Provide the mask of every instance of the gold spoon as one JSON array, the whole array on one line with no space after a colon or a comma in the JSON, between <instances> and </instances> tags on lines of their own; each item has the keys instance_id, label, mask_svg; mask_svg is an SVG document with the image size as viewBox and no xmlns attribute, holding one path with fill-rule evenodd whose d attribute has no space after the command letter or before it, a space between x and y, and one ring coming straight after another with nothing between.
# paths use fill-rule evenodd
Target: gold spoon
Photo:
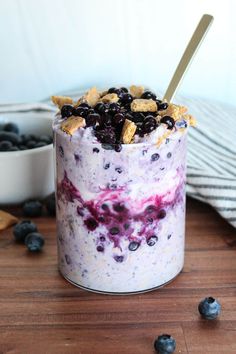
<instances>
[{"instance_id":1,"label":"gold spoon","mask_svg":"<svg viewBox=\"0 0 236 354\"><path fill-rule=\"evenodd\" d=\"M191 63L193 58L200 46L212 23L214 19L212 15L204 14L201 19L190 40L177 67L168 87L164 95L163 100L170 102L174 96L187 70Z\"/></svg>"}]
</instances>

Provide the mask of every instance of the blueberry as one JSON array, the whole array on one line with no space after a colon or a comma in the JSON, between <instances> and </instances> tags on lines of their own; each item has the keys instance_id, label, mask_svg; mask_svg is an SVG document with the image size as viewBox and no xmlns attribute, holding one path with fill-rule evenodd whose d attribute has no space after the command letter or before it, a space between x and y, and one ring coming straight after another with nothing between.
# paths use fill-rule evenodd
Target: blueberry
<instances>
[{"instance_id":1,"label":"blueberry","mask_svg":"<svg viewBox=\"0 0 236 354\"><path fill-rule=\"evenodd\" d=\"M95 111L101 114L105 113L106 107L107 106L103 103L97 103L94 108Z\"/></svg>"},{"instance_id":2,"label":"blueberry","mask_svg":"<svg viewBox=\"0 0 236 354\"><path fill-rule=\"evenodd\" d=\"M154 205L151 205L147 206L148 207L144 210L149 214L152 213L157 210L156 209L156 207Z\"/></svg>"},{"instance_id":3,"label":"blueberry","mask_svg":"<svg viewBox=\"0 0 236 354\"><path fill-rule=\"evenodd\" d=\"M96 248L98 252L104 252L104 247L100 245L98 246L96 247L98 248Z\"/></svg>"},{"instance_id":4,"label":"blueberry","mask_svg":"<svg viewBox=\"0 0 236 354\"><path fill-rule=\"evenodd\" d=\"M117 93L118 89L114 87L112 87L108 89L108 94L115 93Z\"/></svg>"},{"instance_id":5,"label":"blueberry","mask_svg":"<svg viewBox=\"0 0 236 354\"><path fill-rule=\"evenodd\" d=\"M42 212L42 203L36 200L32 200L32 201L25 202L23 206L23 213L25 216L34 217L41 216Z\"/></svg>"},{"instance_id":6,"label":"blueberry","mask_svg":"<svg viewBox=\"0 0 236 354\"><path fill-rule=\"evenodd\" d=\"M120 231L118 227L112 227L109 231L111 235L115 235L119 234Z\"/></svg>"},{"instance_id":7,"label":"blueberry","mask_svg":"<svg viewBox=\"0 0 236 354\"><path fill-rule=\"evenodd\" d=\"M157 353L162 354L169 354L174 353L174 352L176 348L176 343L175 339L171 336L167 334L163 334L159 336L158 337L154 343L154 347Z\"/></svg>"},{"instance_id":8,"label":"blueberry","mask_svg":"<svg viewBox=\"0 0 236 354\"><path fill-rule=\"evenodd\" d=\"M55 193L50 194L47 198L46 197L45 204L46 208L49 215L54 216L56 215L56 206Z\"/></svg>"},{"instance_id":9,"label":"blueberry","mask_svg":"<svg viewBox=\"0 0 236 354\"><path fill-rule=\"evenodd\" d=\"M6 123L3 127L4 132L5 131L12 132L18 134L19 134L19 128L17 124L9 122L10 123Z\"/></svg>"},{"instance_id":10,"label":"blueberry","mask_svg":"<svg viewBox=\"0 0 236 354\"><path fill-rule=\"evenodd\" d=\"M96 113L90 113L86 118L86 126L95 126L97 122L100 117L100 115Z\"/></svg>"},{"instance_id":11,"label":"blueberry","mask_svg":"<svg viewBox=\"0 0 236 354\"><path fill-rule=\"evenodd\" d=\"M130 243L128 247L130 251L136 251L139 247L140 245L141 244L135 241L133 241L131 242Z\"/></svg>"},{"instance_id":12,"label":"blueberry","mask_svg":"<svg viewBox=\"0 0 236 354\"><path fill-rule=\"evenodd\" d=\"M69 266L72 262L70 256L66 254L65 257L66 262Z\"/></svg>"},{"instance_id":13,"label":"blueberry","mask_svg":"<svg viewBox=\"0 0 236 354\"><path fill-rule=\"evenodd\" d=\"M44 244L44 236L37 232L32 232L27 235L25 239L25 244L27 247L29 251L33 252L37 252L41 251L42 248Z\"/></svg>"},{"instance_id":14,"label":"blueberry","mask_svg":"<svg viewBox=\"0 0 236 354\"><path fill-rule=\"evenodd\" d=\"M49 145L45 142L41 141L42 142L37 142L34 147L35 148L43 147Z\"/></svg>"},{"instance_id":15,"label":"blueberry","mask_svg":"<svg viewBox=\"0 0 236 354\"><path fill-rule=\"evenodd\" d=\"M59 146L58 151L59 149L59 153L62 158L64 157L64 150L62 146Z\"/></svg>"},{"instance_id":16,"label":"blueberry","mask_svg":"<svg viewBox=\"0 0 236 354\"><path fill-rule=\"evenodd\" d=\"M172 155L171 152L168 152L167 154L167 158L171 158Z\"/></svg>"},{"instance_id":17,"label":"blueberry","mask_svg":"<svg viewBox=\"0 0 236 354\"><path fill-rule=\"evenodd\" d=\"M106 163L104 166L105 171L106 170L110 167L110 163Z\"/></svg>"},{"instance_id":18,"label":"blueberry","mask_svg":"<svg viewBox=\"0 0 236 354\"><path fill-rule=\"evenodd\" d=\"M12 144L16 145L20 143L22 139L21 138L18 134L11 132L4 131L0 131L0 142L3 141L10 141Z\"/></svg>"},{"instance_id":19,"label":"blueberry","mask_svg":"<svg viewBox=\"0 0 236 354\"><path fill-rule=\"evenodd\" d=\"M167 124L167 128L170 129L172 129L174 127L175 123L175 120L171 117L169 116L165 116L161 118L160 123L164 123Z\"/></svg>"},{"instance_id":20,"label":"blueberry","mask_svg":"<svg viewBox=\"0 0 236 354\"><path fill-rule=\"evenodd\" d=\"M84 102L82 103L80 103L79 107L84 107L90 109L91 109L91 107L88 103Z\"/></svg>"},{"instance_id":21,"label":"blueberry","mask_svg":"<svg viewBox=\"0 0 236 354\"><path fill-rule=\"evenodd\" d=\"M13 234L15 238L16 241L20 242L24 242L25 238L28 234L33 232L37 232L37 228L35 224L32 221L28 220L23 220L15 225L13 228Z\"/></svg>"},{"instance_id":22,"label":"blueberry","mask_svg":"<svg viewBox=\"0 0 236 354\"><path fill-rule=\"evenodd\" d=\"M212 297L208 297L204 299L199 303L198 308L199 312L203 318L210 320L217 318L221 311L221 306L217 300Z\"/></svg>"},{"instance_id":23,"label":"blueberry","mask_svg":"<svg viewBox=\"0 0 236 354\"><path fill-rule=\"evenodd\" d=\"M99 142L107 144L115 144L116 142L116 138L114 130L110 128L105 128L104 130L98 131L95 132L95 136L96 136Z\"/></svg>"},{"instance_id":24,"label":"blueberry","mask_svg":"<svg viewBox=\"0 0 236 354\"><path fill-rule=\"evenodd\" d=\"M166 214L166 211L163 209L161 209L158 213L157 217L160 219L161 219L165 218Z\"/></svg>"},{"instance_id":25,"label":"blueberry","mask_svg":"<svg viewBox=\"0 0 236 354\"><path fill-rule=\"evenodd\" d=\"M125 119L124 115L122 113L118 113L114 115L113 120L114 125L120 125L120 124L124 123Z\"/></svg>"},{"instance_id":26,"label":"blueberry","mask_svg":"<svg viewBox=\"0 0 236 354\"><path fill-rule=\"evenodd\" d=\"M119 263L122 263L124 259L124 256L120 256L116 255L117 256L114 256L115 261Z\"/></svg>"},{"instance_id":27,"label":"blueberry","mask_svg":"<svg viewBox=\"0 0 236 354\"><path fill-rule=\"evenodd\" d=\"M27 146L23 145L20 145L18 146L19 150L27 150L28 149Z\"/></svg>"},{"instance_id":28,"label":"blueberry","mask_svg":"<svg viewBox=\"0 0 236 354\"><path fill-rule=\"evenodd\" d=\"M120 175L123 171L121 167L120 167L116 167L115 169L116 173L117 171Z\"/></svg>"},{"instance_id":29,"label":"blueberry","mask_svg":"<svg viewBox=\"0 0 236 354\"><path fill-rule=\"evenodd\" d=\"M137 126L135 133L135 134L140 136L140 137L144 136L144 133L143 126L139 124L136 124Z\"/></svg>"},{"instance_id":30,"label":"blueberry","mask_svg":"<svg viewBox=\"0 0 236 354\"><path fill-rule=\"evenodd\" d=\"M67 118L73 115L74 107L72 105L66 104L62 106L61 110L61 114L62 118Z\"/></svg>"},{"instance_id":31,"label":"blueberry","mask_svg":"<svg viewBox=\"0 0 236 354\"><path fill-rule=\"evenodd\" d=\"M97 228L98 224L96 220L90 217L91 218L89 218L86 220L84 222L87 227L90 231L93 231Z\"/></svg>"},{"instance_id":32,"label":"blueberry","mask_svg":"<svg viewBox=\"0 0 236 354\"><path fill-rule=\"evenodd\" d=\"M36 141L34 140L29 140L26 144L26 145L28 149L32 149L36 147Z\"/></svg>"},{"instance_id":33,"label":"blueberry","mask_svg":"<svg viewBox=\"0 0 236 354\"><path fill-rule=\"evenodd\" d=\"M19 151L20 150L17 146L14 146L10 147L8 151Z\"/></svg>"},{"instance_id":34,"label":"blueberry","mask_svg":"<svg viewBox=\"0 0 236 354\"><path fill-rule=\"evenodd\" d=\"M51 144L52 142L52 137L48 135L40 135L38 138L39 142L45 142L47 144ZM33 139L37 141L37 136L36 139Z\"/></svg>"},{"instance_id":35,"label":"blueberry","mask_svg":"<svg viewBox=\"0 0 236 354\"><path fill-rule=\"evenodd\" d=\"M102 242L105 242L106 238L104 236L100 236L99 240Z\"/></svg>"},{"instance_id":36,"label":"blueberry","mask_svg":"<svg viewBox=\"0 0 236 354\"><path fill-rule=\"evenodd\" d=\"M85 118L87 117L89 109L88 107L79 106L73 109L73 115L75 116L79 116Z\"/></svg>"},{"instance_id":37,"label":"blueberry","mask_svg":"<svg viewBox=\"0 0 236 354\"><path fill-rule=\"evenodd\" d=\"M115 204L114 203L113 208L114 210L119 213L120 212L126 211L124 210L126 209L125 206L121 203L119 202Z\"/></svg>"},{"instance_id":38,"label":"blueberry","mask_svg":"<svg viewBox=\"0 0 236 354\"><path fill-rule=\"evenodd\" d=\"M168 103L164 102L162 103L158 103L158 111L162 110L166 110L168 107Z\"/></svg>"},{"instance_id":39,"label":"blueberry","mask_svg":"<svg viewBox=\"0 0 236 354\"><path fill-rule=\"evenodd\" d=\"M151 160L152 162L157 161L160 157L161 156L157 153L155 153L151 155Z\"/></svg>"},{"instance_id":40,"label":"blueberry","mask_svg":"<svg viewBox=\"0 0 236 354\"><path fill-rule=\"evenodd\" d=\"M4 141L4 140L0 142L0 152L4 152L9 151L10 148L13 147L12 143L9 141Z\"/></svg>"},{"instance_id":41,"label":"blueberry","mask_svg":"<svg viewBox=\"0 0 236 354\"><path fill-rule=\"evenodd\" d=\"M23 144L26 145L26 143L30 140L32 140L31 135L29 134L23 134L20 136Z\"/></svg>"},{"instance_id":42,"label":"blueberry","mask_svg":"<svg viewBox=\"0 0 236 354\"><path fill-rule=\"evenodd\" d=\"M116 152L120 152L122 149L122 145L120 143L116 143L114 146L114 148Z\"/></svg>"},{"instance_id":43,"label":"blueberry","mask_svg":"<svg viewBox=\"0 0 236 354\"><path fill-rule=\"evenodd\" d=\"M122 93L128 93L128 89L125 87L121 87L120 90Z\"/></svg>"},{"instance_id":44,"label":"blueberry","mask_svg":"<svg viewBox=\"0 0 236 354\"><path fill-rule=\"evenodd\" d=\"M128 93L125 93L121 95L120 102L123 104L128 104L132 102L133 101L133 97L132 95Z\"/></svg>"},{"instance_id":45,"label":"blueberry","mask_svg":"<svg viewBox=\"0 0 236 354\"><path fill-rule=\"evenodd\" d=\"M148 246L154 246L158 240L158 237L154 235L153 235L149 237L146 242L147 242Z\"/></svg>"},{"instance_id":46,"label":"blueberry","mask_svg":"<svg viewBox=\"0 0 236 354\"><path fill-rule=\"evenodd\" d=\"M120 108L120 106L116 103L112 103L109 105L108 112L109 114L113 115L119 112Z\"/></svg>"},{"instance_id":47,"label":"blueberry","mask_svg":"<svg viewBox=\"0 0 236 354\"><path fill-rule=\"evenodd\" d=\"M140 123L144 121L145 117L145 115L143 113L139 112L133 112L132 116L133 116L132 120L134 121L132 122L139 123Z\"/></svg>"},{"instance_id":48,"label":"blueberry","mask_svg":"<svg viewBox=\"0 0 236 354\"><path fill-rule=\"evenodd\" d=\"M156 95L150 91L146 91L142 94L141 98L144 99L151 99L156 100Z\"/></svg>"},{"instance_id":49,"label":"blueberry","mask_svg":"<svg viewBox=\"0 0 236 354\"><path fill-rule=\"evenodd\" d=\"M143 123L143 129L145 133L149 133L156 129L157 123L154 117L150 115L148 115L145 119Z\"/></svg>"},{"instance_id":50,"label":"blueberry","mask_svg":"<svg viewBox=\"0 0 236 354\"><path fill-rule=\"evenodd\" d=\"M95 153L99 153L100 150L96 147L94 148L93 149L94 154Z\"/></svg>"},{"instance_id":51,"label":"blueberry","mask_svg":"<svg viewBox=\"0 0 236 354\"><path fill-rule=\"evenodd\" d=\"M187 128L188 124L187 124L186 120L182 119L183 120L178 121L177 120L175 124L178 129Z\"/></svg>"},{"instance_id":52,"label":"blueberry","mask_svg":"<svg viewBox=\"0 0 236 354\"><path fill-rule=\"evenodd\" d=\"M104 203L104 204L101 205L101 208L106 211L107 210L109 209L108 205Z\"/></svg>"}]
</instances>

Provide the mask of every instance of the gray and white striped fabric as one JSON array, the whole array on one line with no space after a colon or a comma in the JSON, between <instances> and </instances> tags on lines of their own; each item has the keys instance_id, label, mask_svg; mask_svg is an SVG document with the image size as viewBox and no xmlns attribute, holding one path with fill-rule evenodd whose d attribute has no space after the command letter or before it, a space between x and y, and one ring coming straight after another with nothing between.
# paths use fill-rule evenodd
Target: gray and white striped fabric
<instances>
[{"instance_id":1,"label":"gray and white striped fabric","mask_svg":"<svg viewBox=\"0 0 236 354\"><path fill-rule=\"evenodd\" d=\"M183 104L189 108L189 112L196 118L198 123L196 128L190 128L189 133L188 155L187 170L187 194L192 197L207 203L216 209L220 215L228 221L232 225L236 228L236 107L227 106L216 102L210 102L200 98L188 98L181 96L177 96L174 101L178 104ZM55 111L55 107L50 104L50 100L45 100L44 102L32 104L0 106L0 112L15 111L44 110ZM71 97L79 97L84 90L69 92Z\"/></svg>"},{"instance_id":2,"label":"gray and white striped fabric","mask_svg":"<svg viewBox=\"0 0 236 354\"><path fill-rule=\"evenodd\" d=\"M197 127L189 130L187 182L187 194L192 197L200 200L209 204L217 210L219 214L229 222L232 226L236 227L236 122L236 107L225 106L219 103L209 102L199 98L190 99L179 97L177 103L181 102L189 108L189 112L197 119Z\"/></svg>"}]
</instances>

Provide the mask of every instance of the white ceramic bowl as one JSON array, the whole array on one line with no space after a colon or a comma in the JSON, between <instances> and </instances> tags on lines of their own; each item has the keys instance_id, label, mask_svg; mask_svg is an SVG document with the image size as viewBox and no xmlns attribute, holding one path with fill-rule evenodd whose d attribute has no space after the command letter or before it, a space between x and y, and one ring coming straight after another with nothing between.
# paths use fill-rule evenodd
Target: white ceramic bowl
<instances>
[{"instance_id":1,"label":"white ceramic bowl","mask_svg":"<svg viewBox=\"0 0 236 354\"><path fill-rule=\"evenodd\" d=\"M29 150L6 152L0 152L0 205L9 204L17 204L32 198L43 198L54 191L54 176L53 153L53 144L51 144L46 146ZM48 134L52 135L52 122L54 113L46 112L27 112L23 113L14 113L0 114L0 123L15 122L19 127L21 134Z\"/></svg>"}]
</instances>

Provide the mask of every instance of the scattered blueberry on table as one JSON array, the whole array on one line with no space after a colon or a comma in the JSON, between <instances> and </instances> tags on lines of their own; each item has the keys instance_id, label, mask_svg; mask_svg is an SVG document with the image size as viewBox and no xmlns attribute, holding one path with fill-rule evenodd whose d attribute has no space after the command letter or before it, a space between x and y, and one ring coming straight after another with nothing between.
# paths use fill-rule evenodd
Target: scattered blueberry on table
<instances>
[{"instance_id":1,"label":"scattered blueberry on table","mask_svg":"<svg viewBox=\"0 0 236 354\"><path fill-rule=\"evenodd\" d=\"M37 227L32 221L28 220L23 220L15 225L13 228L13 234L15 238L16 241L20 242L24 242L25 239L28 234L33 232L37 232Z\"/></svg>"},{"instance_id":2,"label":"scattered blueberry on table","mask_svg":"<svg viewBox=\"0 0 236 354\"><path fill-rule=\"evenodd\" d=\"M25 239L25 244L30 252L37 252L41 251L42 248L44 244L44 236L37 232L32 232L27 235Z\"/></svg>"},{"instance_id":3,"label":"scattered blueberry on table","mask_svg":"<svg viewBox=\"0 0 236 354\"><path fill-rule=\"evenodd\" d=\"M41 202L37 200L31 200L33 201L28 201L24 203L23 208L23 213L25 216L32 217L37 217L42 215L42 210L43 206Z\"/></svg>"},{"instance_id":4,"label":"scattered blueberry on table","mask_svg":"<svg viewBox=\"0 0 236 354\"><path fill-rule=\"evenodd\" d=\"M157 353L160 354L169 354L174 353L176 346L176 342L174 338L171 335L167 334L163 334L159 336L158 336L154 343L154 347Z\"/></svg>"},{"instance_id":5,"label":"scattered blueberry on table","mask_svg":"<svg viewBox=\"0 0 236 354\"><path fill-rule=\"evenodd\" d=\"M221 311L221 306L219 302L215 299L212 297L208 297L204 299L199 303L198 308L199 312L203 318L210 320L216 319L220 313Z\"/></svg>"},{"instance_id":6,"label":"scattered blueberry on table","mask_svg":"<svg viewBox=\"0 0 236 354\"><path fill-rule=\"evenodd\" d=\"M48 213L49 215L54 216L56 215L56 208L55 193L53 193L47 197L45 201L45 205Z\"/></svg>"},{"instance_id":7,"label":"scattered blueberry on table","mask_svg":"<svg viewBox=\"0 0 236 354\"><path fill-rule=\"evenodd\" d=\"M48 145L52 143L52 137L49 135L43 134L45 135L27 134L20 134L20 130L17 124L11 122L0 125L0 152L4 152L17 151L32 149L42 147Z\"/></svg>"}]
</instances>

